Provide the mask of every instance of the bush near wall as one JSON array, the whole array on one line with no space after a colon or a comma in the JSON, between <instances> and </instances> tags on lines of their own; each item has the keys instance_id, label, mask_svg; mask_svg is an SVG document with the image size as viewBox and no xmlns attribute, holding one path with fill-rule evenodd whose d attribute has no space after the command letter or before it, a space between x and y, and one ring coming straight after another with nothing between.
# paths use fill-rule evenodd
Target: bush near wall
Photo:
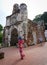
<instances>
[{"instance_id":1,"label":"bush near wall","mask_svg":"<svg viewBox=\"0 0 47 65\"><path fill-rule=\"evenodd\" d=\"M0 33L0 45L2 43L2 39L3 35L4 34Z\"/></svg>"}]
</instances>

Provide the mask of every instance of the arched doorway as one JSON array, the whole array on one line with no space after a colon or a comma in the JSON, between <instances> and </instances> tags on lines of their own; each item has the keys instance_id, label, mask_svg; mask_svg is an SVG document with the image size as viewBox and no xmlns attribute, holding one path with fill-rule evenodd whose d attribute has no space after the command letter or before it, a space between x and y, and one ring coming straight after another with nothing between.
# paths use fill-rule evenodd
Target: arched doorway
<instances>
[{"instance_id":1,"label":"arched doorway","mask_svg":"<svg viewBox=\"0 0 47 65\"><path fill-rule=\"evenodd\" d=\"M18 40L18 32L16 28L14 28L11 33L11 40L10 45L13 46L17 46Z\"/></svg>"}]
</instances>

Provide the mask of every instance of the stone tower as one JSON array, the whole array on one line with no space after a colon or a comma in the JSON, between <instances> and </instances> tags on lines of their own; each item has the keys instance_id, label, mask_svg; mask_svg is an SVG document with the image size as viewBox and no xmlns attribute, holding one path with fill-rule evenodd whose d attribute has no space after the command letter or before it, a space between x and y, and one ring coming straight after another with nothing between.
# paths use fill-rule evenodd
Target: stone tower
<instances>
[{"instance_id":1,"label":"stone tower","mask_svg":"<svg viewBox=\"0 0 47 65\"><path fill-rule=\"evenodd\" d=\"M27 5L23 3L21 4L20 5L20 10L22 22L23 21L27 20Z\"/></svg>"},{"instance_id":2,"label":"stone tower","mask_svg":"<svg viewBox=\"0 0 47 65\"><path fill-rule=\"evenodd\" d=\"M19 13L20 9L19 10L19 5L18 4L14 4L12 13Z\"/></svg>"},{"instance_id":3,"label":"stone tower","mask_svg":"<svg viewBox=\"0 0 47 65\"><path fill-rule=\"evenodd\" d=\"M24 39L27 40L27 24L28 20L27 11L27 5L25 3L21 3L23 4L20 4L20 8L21 20L23 21L23 25L24 35Z\"/></svg>"}]
</instances>

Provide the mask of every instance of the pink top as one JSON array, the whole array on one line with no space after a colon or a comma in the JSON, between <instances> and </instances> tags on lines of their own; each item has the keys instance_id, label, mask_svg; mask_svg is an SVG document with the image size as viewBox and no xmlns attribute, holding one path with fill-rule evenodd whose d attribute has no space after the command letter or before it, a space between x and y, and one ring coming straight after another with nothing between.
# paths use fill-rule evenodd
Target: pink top
<instances>
[{"instance_id":1,"label":"pink top","mask_svg":"<svg viewBox=\"0 0 47 65\"><path fill-rule=\"evenodd\" d=\"M24 40L18 40L18 43L19 47L23 47Z\"/></svg>"}]
</instances>

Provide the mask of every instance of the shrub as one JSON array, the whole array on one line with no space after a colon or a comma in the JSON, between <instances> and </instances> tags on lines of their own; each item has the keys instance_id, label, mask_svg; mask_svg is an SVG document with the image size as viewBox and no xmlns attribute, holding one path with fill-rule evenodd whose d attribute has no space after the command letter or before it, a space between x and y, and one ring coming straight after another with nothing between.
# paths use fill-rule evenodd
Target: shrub
<instances>
[{"instance_id":1,"label":"shrub","mask_svg":"<svg viewBox=\"0 0 47 65\"><path fill-rule=\"evenodd\" d=\"M0 43L2 43L2 39L3 35L4 34L0 33Z\"/></svg>"}]
</instances>

